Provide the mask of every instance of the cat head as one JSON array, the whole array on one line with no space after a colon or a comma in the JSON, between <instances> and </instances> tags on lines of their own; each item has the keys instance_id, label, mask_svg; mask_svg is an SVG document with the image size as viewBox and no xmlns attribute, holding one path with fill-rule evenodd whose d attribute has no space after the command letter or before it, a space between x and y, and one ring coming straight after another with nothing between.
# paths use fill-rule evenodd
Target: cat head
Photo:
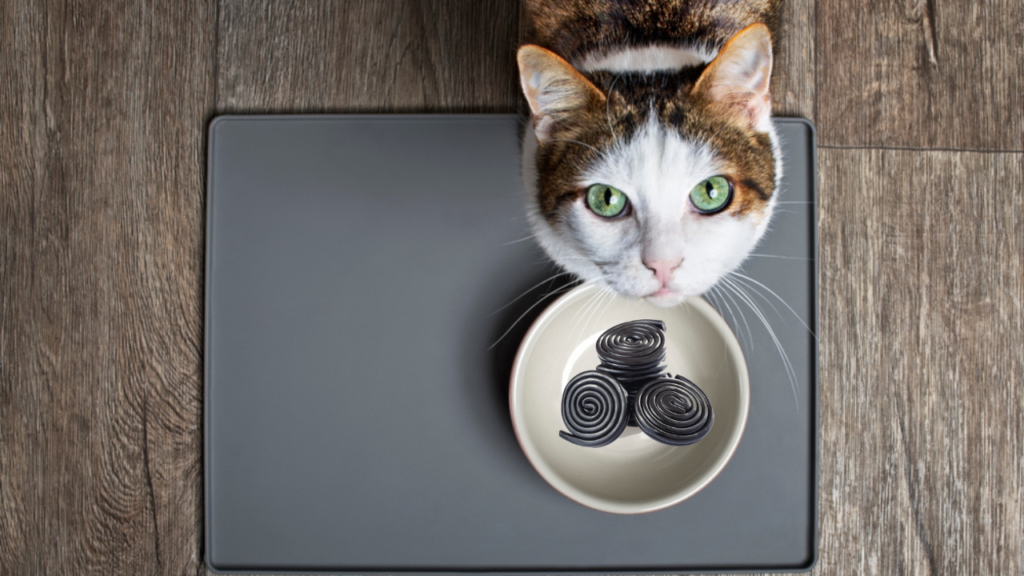
<instances>
[{"instance_id":1,"label":"cat head","mask_svg":"<svg viewBox=\"0 0 1024 576\"><path fill-rule=\"evenodd\" d=\"M769 33L765 25L752 25L734 36L708 65L667 71L639 72L578 71L554 53L534 45L521 46L518 55L522 86L532 111L532 126L524 140L523 172L529 200L529 218L537 239L553 260L582 279L606 286L627 297L644 298L657 305L671 306L711 288L721 277L741 264L767 228L782 164L771 120L768 87L772 59Z\"/></svg>"}]
</instances>

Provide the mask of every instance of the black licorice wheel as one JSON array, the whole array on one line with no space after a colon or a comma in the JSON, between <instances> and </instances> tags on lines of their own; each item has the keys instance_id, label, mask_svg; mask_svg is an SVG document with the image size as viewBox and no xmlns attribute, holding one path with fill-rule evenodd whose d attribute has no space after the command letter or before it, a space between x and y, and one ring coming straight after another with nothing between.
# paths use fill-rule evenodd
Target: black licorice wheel
<instances>
[{"instance_id":1,"label":"black licorice wheel","mask_svg":"<svg viewBox=\"0 0 1024 576\"><path fill-rule=\"evenodd\" d=\"M636 393L633 409L638 426L651 438L668 445L681 446L692 444L704 438L712 428L714 416L710 402L706 395L696 384L681 376L663 377L648 383Z\"/></svg>"},{"instance_id":2,"label":"black licorice wheel","mask_svg":"<svg viewBox=\"0 0 1024 576\"><path fill-rule=\"evenodd\" d=\"M632 407L637 391L646 384L665 374L665 326L664 322L656 320L637 320L619 324L605 331L596 343L597 352L601 362L597 370L615 377L626 390L629 404L629 415L627 424L631 426L637 425Z\"/></svg>"},{"instance_id":3,"label":"black licorice wheel","mask_svg":"<svg viewBox=\"0 0 1024 576\"><path fill-rule=\"evenodd\" d=\"M625 428L628 416L626 391L612 376L596 371L586 371L575 376L568 384L563 392L562 401L562 419L569 432L560 431L559 436L568 441L581 446L590 447L600 447L609 444L619 437Z\"/></svg>"},{"instance_id":4,"label":"black licorice wheel","mask_svg":"<svg viewBox=\"0 0 1024 576\"><path fill-rule=\"evenodd\" d=\"M665 354L665 323L654 320L637 320L616 325L603 333L596 343L597 352L602 364L609 369L638 372L645 372L657 366L663 361Z\"/></svg>"}]
</instances>

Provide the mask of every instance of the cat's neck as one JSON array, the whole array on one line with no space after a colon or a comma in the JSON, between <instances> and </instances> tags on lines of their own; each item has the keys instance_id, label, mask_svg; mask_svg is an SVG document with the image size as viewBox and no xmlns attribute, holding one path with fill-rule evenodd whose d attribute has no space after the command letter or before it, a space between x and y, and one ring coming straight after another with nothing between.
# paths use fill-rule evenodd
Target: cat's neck
<instances>
[{"instance_id":1,"label":"cat's neck","mask_svg":"<svg viewBox=\"0 0 1024 576\"><path fill-rule=\"evenodd\" d=\"M673 71L688 67L703 65L714 59L717 51L701 47L683 47L660 44L654 44L646 46L622 48L600 53L591 53L573 65L578 69L585 72L599 71L652 73L659 71Z\"/></svg>"}]
</instances>

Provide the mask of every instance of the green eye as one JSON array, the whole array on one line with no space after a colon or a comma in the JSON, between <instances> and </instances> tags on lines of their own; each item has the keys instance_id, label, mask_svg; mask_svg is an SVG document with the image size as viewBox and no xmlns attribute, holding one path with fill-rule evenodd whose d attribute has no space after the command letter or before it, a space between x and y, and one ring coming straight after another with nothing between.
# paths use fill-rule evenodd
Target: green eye
<instances>
[{"instance_id":1,"label":"green eye","mask_svg":"<svg viewBox=\"0 0 1024 576\"><path fill-rule=\"evenodd\" d=\"M725 208L731 199L732 195L732 187L728 179L722 176L714 176L701 182L691 191L690 195L691 201L698 211L705 214L715 213Z\"/></svg>"},{"instance_id":2,"label":"green eye","mask_svg":"<svg viewBox=\"0 0 1024 576\"><path fill-rule=\"evenodd\" d=\"M595 184L588 188L586 196L587 205L594 213L602 217L609 218L616 217L623 213L628 204L628 198L624 193L613 187L601 184Z\"/></svg>"}]
</instances>

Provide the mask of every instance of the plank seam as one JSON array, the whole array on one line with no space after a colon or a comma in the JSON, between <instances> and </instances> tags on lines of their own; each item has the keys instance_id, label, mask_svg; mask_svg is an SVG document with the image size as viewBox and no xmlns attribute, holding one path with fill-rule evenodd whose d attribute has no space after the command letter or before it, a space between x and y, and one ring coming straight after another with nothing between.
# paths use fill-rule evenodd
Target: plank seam
<instances>
[{"instance_id":1,"label":"plank seam","mask_svg":"<svg viewBox=\"0 0 1024 576\"><path fill-rule=\"evenodd\" d=\"M903 151L938 152L963 152L978 153L1001 154L1024 154L1024 149L990 149L968 148L930 147L916 147L856 145L832 145L818 144L819 149L854 150L880 150Z\"/></svg>"}]
</instances>

